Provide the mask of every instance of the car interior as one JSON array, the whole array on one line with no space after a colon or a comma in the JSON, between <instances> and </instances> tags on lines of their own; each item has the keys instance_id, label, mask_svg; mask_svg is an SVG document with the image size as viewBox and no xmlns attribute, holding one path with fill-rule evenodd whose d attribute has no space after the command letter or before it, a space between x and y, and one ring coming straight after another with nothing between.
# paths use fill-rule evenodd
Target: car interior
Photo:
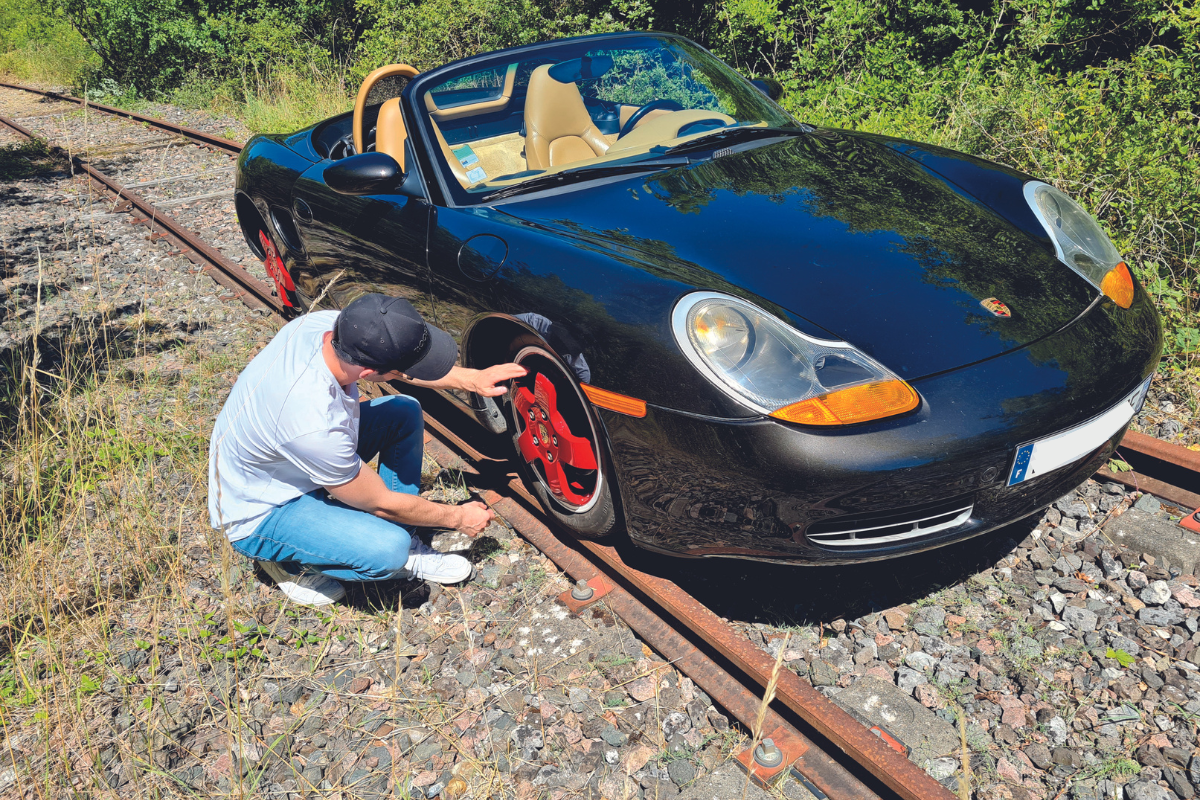
<instances>
[{"instance_id":1,"label":"car interior","mask_svg":"<svg viewBox=\"0 0 1200 800\"><path fill-rule=\"evenodd\" d=\"M553 62L545 56L485 68L452 78L414 98L428 114L428 124L449 172L462 188L472 192L513 185L534 176L645 154L661 144L673 144L735 124L764 125L758 121L740 123L723 111L717 96L685 72L696 107L686 108L674 99L656 97L642 103L612 99L614 81L600 80L614 68L614 55L596 50L564 61ZM391 154L404 168L407 133L395 86L381 99L377 88L389 80L414 78L418 71L405 64L392 64L375 71L362 82L352 118L334 118L313 134L317 151L332 159L372 150Z\"/></svg>"}]
</instances>

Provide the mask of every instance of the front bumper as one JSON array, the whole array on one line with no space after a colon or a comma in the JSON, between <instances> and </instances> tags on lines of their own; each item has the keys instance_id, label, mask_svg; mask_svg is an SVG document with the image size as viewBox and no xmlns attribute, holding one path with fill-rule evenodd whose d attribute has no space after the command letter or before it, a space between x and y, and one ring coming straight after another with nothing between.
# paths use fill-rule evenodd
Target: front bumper
<instances>
[{"instance_id":1,"label":"front bumper","mask_svg":"<svg viewBox=\"0 0 1200 800\"><path fill-rule=\"evenodd\" d=\"M1133 308L1123 311L1105 300L1065 330L1029 346L975 365L912 383L922 397L922 407L908 416L834 431L804 428L764 418L745 420L715 419L654 408L642 420L602 411L612 450L630 537L645 548L684 556L722 556L785 561L800 564L839 564L881 559L929 549L990 531L1036 512L1083 482L1112 455L1126 428L1090 454L1052 472L1010 487L1005 484L1018 446L1082 423L1117 403L1155 370L1162 344L1158 317L1141 290ZM970 507L970 515L948 528L908 538L850 547L821 543L816 533L841 527L878 528L906 519L928 518Z\"/></svg>"}]
</instances>

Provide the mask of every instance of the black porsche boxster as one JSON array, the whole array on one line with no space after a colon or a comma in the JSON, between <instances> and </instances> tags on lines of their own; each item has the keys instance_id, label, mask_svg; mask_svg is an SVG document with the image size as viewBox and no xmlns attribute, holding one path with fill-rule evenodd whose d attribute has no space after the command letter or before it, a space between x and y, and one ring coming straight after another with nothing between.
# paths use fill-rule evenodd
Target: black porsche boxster
<instances>
[{"instance_id":1,"label":"black porsche boxster","mask_svg":"<svg viewBox=\"0 0 1200 800\"><path fill-rule=\"evenodd\" d=\"M880 136L806 125L779 108L766 84L748 81L699 45L671 34L627 33L570 39L494 52L421 73L405 65L384 66L365 79L353 110L293 134L256 136L240 154L236 192L239 224L287 305L303 309L328 286L327 301L338 306L367 290L403 296L459 340L462 364L477 367L515 360L529 368L501 400L455 397L495 437L505 439L527 485L564 527L589 538L622 528L642 547L678 555L739 557L819 564L877 559L946 544L1000 527L1037 511L1077 486L1111 455L1143 399L1162 348L1161 327L1151 302L1094 218L1062 192L1023 173L945 149Z\"/></svg>"}]
</instances>

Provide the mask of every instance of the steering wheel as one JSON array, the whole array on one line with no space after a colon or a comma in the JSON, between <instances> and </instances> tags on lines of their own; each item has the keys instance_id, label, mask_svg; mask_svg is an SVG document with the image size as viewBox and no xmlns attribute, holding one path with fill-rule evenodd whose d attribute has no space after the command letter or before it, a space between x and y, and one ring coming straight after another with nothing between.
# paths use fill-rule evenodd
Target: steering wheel
<instances>
[{"instance_id":1,"label":"steering wheel","mask_svg":"<svg viewBox=\"0 0 1200 800\"><path fill-rule=\"evenodd\" d=\"M682 105L675 101L670 99L656 99L642 106L635 111L621 128L618 134L618 140L622 138L627 134L649 113L654 110L663 109L674 111L684 110Z\"/></svg>"}]
</instances>

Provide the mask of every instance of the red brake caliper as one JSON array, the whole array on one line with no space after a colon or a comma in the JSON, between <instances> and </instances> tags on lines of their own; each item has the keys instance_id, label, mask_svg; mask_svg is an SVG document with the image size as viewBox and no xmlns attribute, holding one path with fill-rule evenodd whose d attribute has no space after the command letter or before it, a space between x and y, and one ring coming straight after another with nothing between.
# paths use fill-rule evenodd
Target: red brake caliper
<instances>
[{"instance_id":1,"label":"red brake caliper","mask_svg":"<svg viewBox=\"0 0 1200 800\"><path fill-rule=\"evenodd\" d=\"M259 238L265 254L265 269L275 282L278 295L285 306L292 307L291 303L287 293L295 288L292 280L272 242L265 232L260 229Z\"/></svg>"},{"instance_id":2,"label":"red brake caliper","mask_svg":"<svg viewBox=\"0 0 1200 800\"><path fill-rule=\"evenodd\" d=\"M563 463L580 470L596 470L598 467L591 444L587 439L573 434L558 411L555 386L542 374L537 374L532 394L525 386L518 388L513 397L518 412L524 416L524 429L517 439L523 457L531 464L540 460L543 466L547 483L553 494L575 505L584 505L591 497L593 492L587 492L581 484L569 481L562 467Z\"/></svg>"}]
</instances>

